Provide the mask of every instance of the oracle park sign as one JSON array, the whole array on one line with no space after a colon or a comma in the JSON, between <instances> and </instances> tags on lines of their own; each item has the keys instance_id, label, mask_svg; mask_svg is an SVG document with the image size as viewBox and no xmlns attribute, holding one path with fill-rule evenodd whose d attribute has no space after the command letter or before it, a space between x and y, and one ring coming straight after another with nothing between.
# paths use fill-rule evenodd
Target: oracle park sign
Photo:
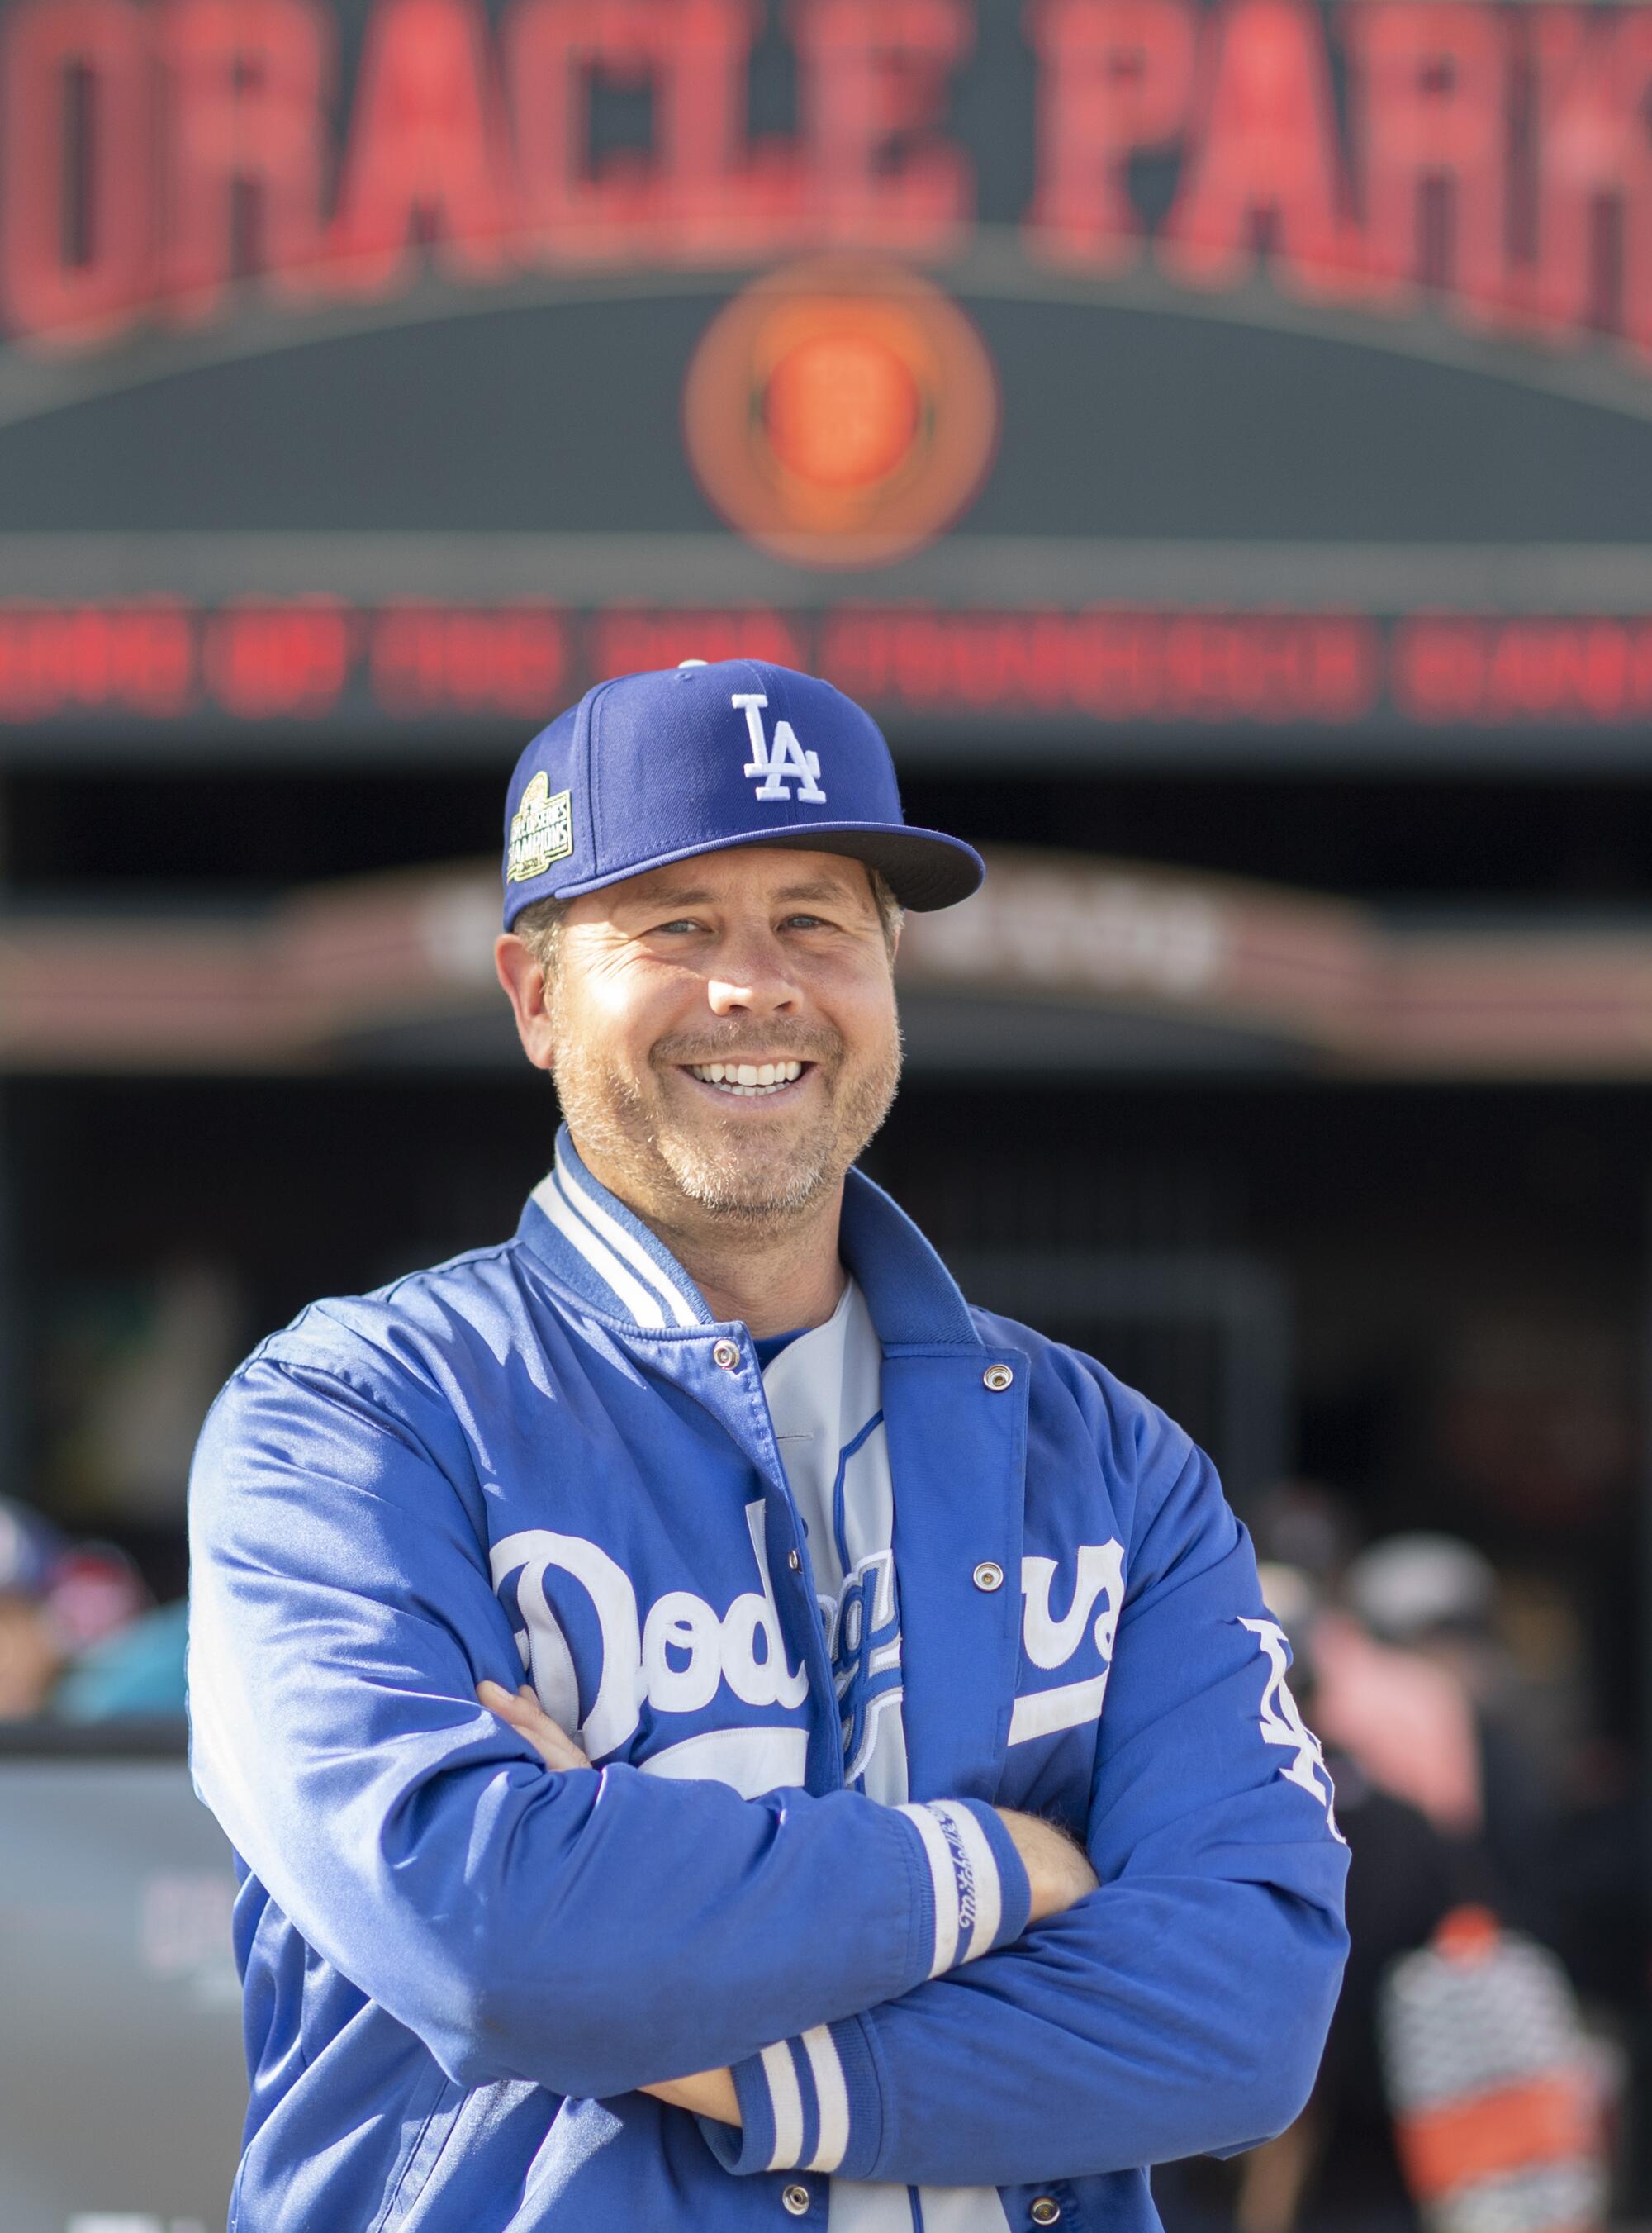
<instances>
[{"instance_id":1,"label":"oracle park sign","mask_svg":"<svg viewBox=\"0 0 1652 2233\"><path fill-rule=\"evenodd\" d=\"M1428 0L11 0L0 18L0 757L123 748L166 752L479 751L608 672L745 649L826 671L876 707L908 752L998 752L1005 736L1092 757L1647 758L1652 681L1652 9Z\"/></svg>"}]
</instances>

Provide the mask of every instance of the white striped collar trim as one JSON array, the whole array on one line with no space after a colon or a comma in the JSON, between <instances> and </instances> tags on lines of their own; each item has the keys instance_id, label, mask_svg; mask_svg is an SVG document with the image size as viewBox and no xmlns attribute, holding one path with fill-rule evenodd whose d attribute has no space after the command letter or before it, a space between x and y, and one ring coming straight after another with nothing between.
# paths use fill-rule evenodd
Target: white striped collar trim
<instances>
[{"instance_id":1,"label":"white striped collar trim","mask_svg":"<svg viewBox=\"0 0 1652 2233\"><path fill-rule=\"evenodd\" d=\"M596 1182L581 1163L564 1127L558 1136L556 1162L530 1197L587 1270L600 1280L615 1305L639 1326L651 1330L697 1327L712 1323L710 1313L686 1273L620 1202Z\"/></svg>"}]
</instances>

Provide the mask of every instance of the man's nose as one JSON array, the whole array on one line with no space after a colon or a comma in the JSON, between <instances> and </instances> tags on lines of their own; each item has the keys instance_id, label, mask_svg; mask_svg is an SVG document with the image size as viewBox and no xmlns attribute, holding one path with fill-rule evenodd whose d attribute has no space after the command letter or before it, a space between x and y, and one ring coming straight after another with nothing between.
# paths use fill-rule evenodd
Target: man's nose
<instances>
[{"instance_id":1,"label":"man's nose","mask_svg":"<svg viewBox=\"0 0 1652 2233\"><path fill-rule=\"evenodd\" d=\"M798 993L787 969L784 951L772 934L764 933L727 941L715 957L706 981L706 996L712 1012L718 1015L768 1015L789 1012L797 1006Z\"/></svg>"}]
</instances>

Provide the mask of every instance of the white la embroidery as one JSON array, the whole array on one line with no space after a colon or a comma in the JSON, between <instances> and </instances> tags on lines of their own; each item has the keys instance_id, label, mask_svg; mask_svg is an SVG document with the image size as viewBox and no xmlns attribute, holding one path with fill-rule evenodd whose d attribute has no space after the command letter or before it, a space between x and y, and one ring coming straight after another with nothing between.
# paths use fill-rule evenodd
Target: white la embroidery
<instances>
[{"instance_id":1,"label":"white la embroidery","mask_svg":"<svg viewBox=\"0 0 1652 2233\"><path fill-rule=\"evenodd\" d=\"M772 750L764 733L760 710L767 706L767 696L758 693L734 693L732 706L745 713L752 755L743 770L747 778L763 778L755 795L760 801L790 800L793 795L787 781L797 781L797 798L809 803L825 803L827 794L817 785L820 771L818 754L803 750L790 722L783 718L775 726Z\"/></svg>"},{"instance_id":2,"label":"white la embroidery","mask_svg":"<svg viewBox=\"0 0 1652 2233\"><path fill-rule=\"evenodd\" d=\"M1275 1623L1241 1618L1239 1624L1256 1635L1271 1666L1264 1692L1259 1725L1265 1743L1291 1748L1296 1755L1289 1765L1282 1765L1278 1773L1311 1794L1324 1807L1330 1831L1340 1839L1342 1835L1335 1820L1332 1789L1319 1742L1302 1719L1287 1683L1288 1648L1284 1632Z\"/></svg>"}]
</instances>

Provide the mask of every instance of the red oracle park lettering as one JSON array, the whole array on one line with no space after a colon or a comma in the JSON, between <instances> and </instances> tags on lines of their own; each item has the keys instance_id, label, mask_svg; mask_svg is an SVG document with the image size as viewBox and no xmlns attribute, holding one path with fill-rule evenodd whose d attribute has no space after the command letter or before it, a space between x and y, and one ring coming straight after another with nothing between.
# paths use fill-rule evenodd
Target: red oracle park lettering
<instances>
[{"instance_id":1,"label":"red oracle park lettering","mask_svg":"<svg viewBox=\"0 0 1652 2233\"><path fill-rule=\"evenodd\" d=\"M130 0L23 0L6 20L0 57L4 146L0 153L0 283L7 318L14 329L63 345L103 342L129 325L153 290L149 219L149 59L146 19Z\"/></svg>"},{"instance_id":2,"label":"red oracle park lettering","mask_svg":"<svg viewBox=\"0 0 1652 2233\"><path fill-rule=\"evenodd\" d=\"M673 0L665 13L656 5L652 50L655 96L654 194L647 225L662 253L695 261L729 256L744 260L785 240L797 229L803 173L797 146L771 140L747 145L746 72L759 23L755 0Z\"/></svg>"},{"instance_id":3,"label":"red oracle park lettering","mask_svg":"<svg viewBox=\"0 0 1652 2233\"><path fill-rule=\"evenodd\" d=\"M268 274L273 291L290 296L307 291L323 241L324 199L331 158L322 112L332 94L335 63L333 20L316 0L166 0L153 18L162 84L159 282L167 315L179 321L198 319L215 310L234 271L237 205L245 196L253 200L257 236L250 261Z\"/></svg>"},{"instance_id":4,"label":"red oracle park lettering","mask_svg":"<svg viewBox=\"0 0 1652 2233\"><path fill-rule=\"evenodd\" d=\"M646 257L654 245L645 231L660 200L659 179L634 151L619 152L595 168L589 154L589 117L593 83L600 76L625 86L647 85L660 70L671 36L655 0L519 0L505 27L505 55L526 223L542 255L550 261L563 256Z\"/></svg>"},{"instance_id":5,"label":"red oracle park lettering","mask_svg":"<svg viewBox=\"0 0 1652 2233\"><path fill-rule=\"evenodd\" d=\"M657 196L649 226L665 252L696 261L726 256L743 260L784 244L797 229L804 174L797 146L775 140L747 144L746 71L758 25L755 0L675 0L655 42Z\"/></svg>"},{"instance_id":6,"label":"red oracle park lettering","mask_svg":"<svg viewBox=\"0 0 1652 2233\"><path fill-rule=\"evenodd\" d=\"M561 613L543 606L485 610L409 603L387 609L374 617L370 637L369 667L375 700L386 711L407 715L454 712L548 718L567 668L566 627Z\"/></svg>"},{"instance_id":7,"label":"red oracle park lettering","mask_svg":"<svg viewBox=\"0 0 1652 2233\"><path fill-rule=\"evenodd\" d=\"M927 258L958 251L976 209L972 158L948 121L952 87L970 60L981 0L504 0L495 37L491 0L367 0L359 65L341 85L334 0L16 0L0 20L0 316L8 331L53 348L107 345L146 315L185 324L227 313L237 283L256 277L276 301L405 288L431 260L452 279L491 284L530 264L725 264L847 246ZM1029 252L1105 275L1135 264L1150 234L1160 268L1182 285L1236 287L1265 259L1282 288L1410 313L1425 289L1518 333L1616 330L1652 352L1652 7L1392 0L1022 0L1021 23L1036 65L1033 187L1022 231ZM797 127L793 136L752 138L748 80L772 12L796 54ZM647 93L647 146L595 152L593 114L603 86Z\"/></svg>"},{"instance_id":8,"label":"red oracle park lettering","mask_svg":"<svg viewBox=\"0 0 1652 2233\"><path fill-rule=\"evenodd\" d=\"M527 224L542 259L748 257L769 250L856 241L896 251L933 251L952 243L973 204L967 158L936 129L948 75L968 49L970 22L961 0L798 0L792 20L800 69L801 143L746 146L745 79L758 20L750 0L520 0L504 31L507 71ZM589 151L591 89L597 78L651 88L656 120L650 152L618 151L594 166Z\"/></svg>"},{"instance_id":9,"label":"red oracle park lettering","mask_svg":"<svg viewBox=\"0 0 1652 2233\"><path fill-rule=\"evenodd\" d=\"M329 710L338 700L348 679L353 654L352 613L331 599L316 598L283 606L249 601L230 606L208 616L203 653L205 678L215 700L228 712L245 719L309 718Z\"/></svg>"},{"instance_id":10,"label":"red oracle park lettering","mask_svg":"<svg viewBox=\"0 0 1652 2233\"><path fill-rule=\"evenodd\" d=\"M795 145L746 145L745 74L758 25L752 0L519 0L504 28L505 55L530 253L544 262L743 258L791 241L797 231L803 176ZM589 153L589 109L598 80L652 89L654 120L652 152L617 151L595 165Z\"/></svg>"},{"instance_id":11,"label":"red oracle park lettering","mask_svg":"<svg viewBox=\"0 0 1652 2233\"><path fill-rule=\"evenodd\" d=\"M498 274L506 264L505 236L517 229L513 181L506 163L501 101L495 85L485 19L476 0L380 0L368 21L334 227L335 283L361 292L380 292L405 274L413 257L413 231L416 223L436 230L435 257L451 271L469 277Z\"/></svg>"},{"instance_id":12,"label":"red oracle park lettering","mask_svg":"<svg viewBox=\"0 0 1652 2233\"><path fill-rule=\"evenodd\" d=\"M1206 286L1236 284L1255 262L1259 226L1266 226L1278 275L1308 293L1336 288L1352 256L1342 209L1340 161L1331 89L1318 13L1304 0L1229 0L1211 22L1201 61L1199 115L1180 188L1161 237L1160 256L1168 270L1185 281Z\"/></svg>"},{"instance_id":13,"label":"red oracle park lettering","mask_svg":"<svg viewBox=\"0 0 1652 2233\"><path fill-rule=\"evenodd\" d=\"M811 213L816 237L832 245L870 238L895 252L935 251L953 244L972 206L972 178L967 156L937 130L948 76L969 49L972 26L962 0L797 0L793 28L801 69L800 106L810 169Z\"/></svg>"},{"instance_id":14,"label":"red oracle park lettering","mask_svg":"<svg viewBox=\"0 0 1652 2233\"><path fill-rule=\"evenodd\" d=\"M519 0L506 28L506 53L526 214L535 251L544 261L744 258L795 238L803 177L795 145L746 146L745 74L757 30L755 0ZM652 89L654 119L652 150L619 150L595 166L589 149L590 101L598 80Z\"/></svg>"},{"instance_id":15,"label":"red oracle park lettering","mask_svg":"<svg viewBox=\"0 0 1652 2233\"><path fill-rule=\"evenodd\" d=\"M1356 92L1368 283L1384 292L1401 293L1417 278L1452 291L1469 307L1499 307L1506 295L1507 120L1510 60L1508 25L1499 11L1468 0L1363 0L1343 12L1343 34Z\"/></svg>"},{"instance_id":16,"label":"red oracle park lettering","mask_svg":"<svg viewBox=\"0 0 1652 2233\"><path fill-rule=\"evenodd\" d=\"M1617 323L1642 348L1652 348L1652 146L1647 130L1648 103L1652 102L1652 12L1639 7L1609 10L1591 22L1573 8L1542 5L1532 10L1534 125L1538 180L1534 268L1531 276L1531 308L1540 321L1562 328ZM1610 219L1615 218L1620 254L1610 257Z\"/></svg>"},{"instance_id":17,"label":"red oracle park lettering","mask_svg":"<svg viewBox=\"0 0 1652 2233\"><path fill-rule=\"evenodd\" d=\"M811 656L804 622L766 608L665 610L621 606L591 617L587 661L591 674L599 680L628 673L673 667L685 659L696 658L712 663L732 658L751 659L806 669Z\"/></svg>"},{"instance_id":18,"label":"red oracle park lettering","mask_svg":"<svg viewBox=\"0 0 1652 2233\"><path fill-rule=\"evenodd\" d=\"M1102 270L1124 268L1138 259L1144 231L1129 192L1129 166L1135 154L1172 144L1185 127L1192 88L1198 23L1190 0L1039 0L1028 12L1026 29L1039 60L1037 184L1027 220L1029 244L1039 252Z\"/></svg>"},{"instance_id":19,"label":"red oracle park lettering","mask_svg":"<svg viewBox=\"0 0 1652 2233\"><path fill-rule=\"evenodd\" d=\"M155 718L175 717L188 709L194 695L195 664L192 616L186 609L167 600L109 608L55 608L22 604L0 606L0 721L31 721L85 712L133 713Z\"/></svg>"}]
</instances>

